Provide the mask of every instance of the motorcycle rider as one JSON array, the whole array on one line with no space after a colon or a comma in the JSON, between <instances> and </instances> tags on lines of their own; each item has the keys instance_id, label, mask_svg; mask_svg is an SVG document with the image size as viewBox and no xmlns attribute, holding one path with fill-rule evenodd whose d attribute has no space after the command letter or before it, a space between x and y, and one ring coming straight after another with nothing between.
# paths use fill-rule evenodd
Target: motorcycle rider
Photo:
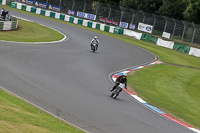
<instances>
[{"instance_id":1,"label":"motorcycle rider","mask_svg":"<svg viewBox=\"0 0 200 133\"><path fill-rule=\"evenodd\" d=\"M112 92L117 88L117 87L120 83L125 84L125 89L127 89L127 75L125 72L124 74L118 77L115 82L115 86L109 91Z\"/></svg>"},{"instance_id":2,"label":"motorcycle rider","mask_svg":"<svg viewBox=\"0 0 200 133\"><path fill-rule=\"evenodd\" d=\"M99 42L99 39L98 41L97 36L93 36L95 37L91 40L91 49L92 51L92 47L95 42L96 45L96 50L97 50Z\"/></svg>"}]
</instances>

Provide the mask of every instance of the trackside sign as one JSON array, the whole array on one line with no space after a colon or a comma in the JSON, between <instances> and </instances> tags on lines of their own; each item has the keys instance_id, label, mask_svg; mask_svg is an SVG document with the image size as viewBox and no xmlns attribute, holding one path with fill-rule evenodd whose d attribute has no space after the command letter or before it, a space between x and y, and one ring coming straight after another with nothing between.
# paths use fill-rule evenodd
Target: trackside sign
<instances>
[{"instance_id":1,"label":"trackside sign","mask_svg":"<svg viewBox=\"0 0 200 133\"><path fill-rule=\"evenodd\" d=\"M138 26L138 30L145 32L152 33L153 27L153 26L141 23L139 23Z\"/></svg>"}]
</instances>

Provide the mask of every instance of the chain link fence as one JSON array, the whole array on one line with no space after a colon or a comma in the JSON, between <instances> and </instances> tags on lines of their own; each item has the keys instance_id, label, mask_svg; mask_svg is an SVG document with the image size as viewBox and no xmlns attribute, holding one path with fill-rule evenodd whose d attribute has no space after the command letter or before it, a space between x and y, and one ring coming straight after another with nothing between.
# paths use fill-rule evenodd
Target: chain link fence
<instances>
[{"instance_id":1,"label":"chain link fence","mask_svg":"<svg viewBox=\"0 0 200 133\"><path fill-rule=\"evenodd\" d=\"M138 26L139 22L151 25L154 27L153 30L152 34L156 36L162 36L163 32L167 32L171 34L170 39L171 40L191 46L200 48L200 25L195 24L184 21L157 15L156 14L148 13L141 11L137 11L132 9L120 7L121 6L116 6L104 3L97 2L92 0L43 0L39 0L40 2L44 2L62 7L62 8L61 12L66 14L69 9L71 10L83 12L92 14L96 15L97 20L97 22L99 17L101 17L118 22L124 22Z\"/></svg>"}]
</instances>

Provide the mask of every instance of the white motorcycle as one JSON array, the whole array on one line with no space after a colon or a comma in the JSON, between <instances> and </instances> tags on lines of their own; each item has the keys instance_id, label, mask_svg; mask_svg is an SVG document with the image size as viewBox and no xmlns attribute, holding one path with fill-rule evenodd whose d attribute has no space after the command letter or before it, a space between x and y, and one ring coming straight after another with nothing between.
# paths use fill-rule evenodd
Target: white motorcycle
<instances>
[{"instance_id":1,"label":"white motorcycle","mask_svg":"<svg viewBox=\"0 0 200 133\"><path fill-rule=\"evenodd\" d=\"M92 48L91 48L94 53L97 49L97 44L96 43L92 43L92 47L91 45Z\"/></svg>"}]
</instances>

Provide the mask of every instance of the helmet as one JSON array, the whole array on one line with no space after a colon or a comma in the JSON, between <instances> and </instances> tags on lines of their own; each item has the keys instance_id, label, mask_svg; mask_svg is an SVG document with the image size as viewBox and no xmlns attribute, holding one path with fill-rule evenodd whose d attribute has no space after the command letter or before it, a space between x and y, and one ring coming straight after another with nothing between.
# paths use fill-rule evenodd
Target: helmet
<instances>
[{"instance_id":1,"label":"helmet","mask_svg":"<svg viewBox=\"0 0 200 133\"><path fill-rule=\"evenodd\" d=\"M125 74L124 72L123 76L127 76L126 72Z\"/></svg>"},{"instance_id":2,"label":"helmet","mask_svg":"<svg viewBox=\"0 0 200 133\"><path fill-rule=\"evenodd\" d=\"M95 36L94 39L97 39L97 36Z\"/></svg>"}]
</instances>

